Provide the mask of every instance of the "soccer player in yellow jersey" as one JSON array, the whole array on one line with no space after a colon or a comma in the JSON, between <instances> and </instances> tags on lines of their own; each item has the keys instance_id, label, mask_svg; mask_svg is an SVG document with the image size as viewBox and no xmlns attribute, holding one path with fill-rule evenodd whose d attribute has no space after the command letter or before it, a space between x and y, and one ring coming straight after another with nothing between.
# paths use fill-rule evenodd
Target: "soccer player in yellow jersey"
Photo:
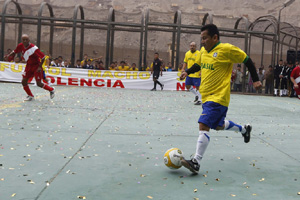
<instances>
[{"instance_id":1,"label":"soccer player in yellow jersey","mask_svg":"<svg viewBox=\"0 0 300 200\"><path fill-rule=\"evenodd\" d=\"M185 167L194 173L198 173L200 168L200 163L210 140L210 135L209 133L210 129L221 130L228 130L240 132L244 138L244 142L247 143L250 141L250 134L253 127L249 125L242 126L230 121L225 120L226 115L230 99L230 82L233 63L244 63L247 67L251 75L253 81L253 85L257 91L262 85L258 78L257 72L252 60L248 57L246 53L237 47L227 43L220 43L219 38L219 32L217 27L213 24L209 24L201 27L201 41L202 47L200 51L200 57L193 66L181 74L182 81L187 75L199 71L201 68L201 81L200 92L202 96L202 105L203 111L198 121L199 125L199 135L196 147L196 152L193 159L189 160L182 158L181 163Z\"/></svg>"},{"instance_id":2,"label":"soccer player in yellow jersey","mask_svg":"<svg viewBox=\"0 0 300 200\"><path fill-rule=\"evenodd\" d=\"M186 89L193 93L195 95L195 99L194 102L196 102L195 105L201 105L201 96L199 92L199 89L201 81L200 75L200 71L190 74L186 77L185 84ZM198 50L196 50L196 44L195 42L191 42L190 45L190 49L185 55L183 67L182 71L183 71L187 68L188 69L192 67L200 55L200 51ZM193 86L197 87L196 88L195 90Z\"/></svg>"}]
</instances>

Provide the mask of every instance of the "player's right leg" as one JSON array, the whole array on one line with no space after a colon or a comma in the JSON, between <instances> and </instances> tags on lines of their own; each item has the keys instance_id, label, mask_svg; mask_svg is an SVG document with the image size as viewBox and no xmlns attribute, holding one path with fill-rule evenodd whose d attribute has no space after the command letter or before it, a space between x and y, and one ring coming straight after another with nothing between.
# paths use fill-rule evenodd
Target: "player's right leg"
<instances>
[{"instance_id":1,"label":"player's right leg","mask_svg":"<svg viewBox=\"0 0 300 200\"><path fill-rule=\"evenodd\" d=\"M28 81L32 76L33 78L33 74L31 70L27 67L25 67L25 70L22 75L22 82L23 88L27 94L28 96L23 100L26 101L30 101L34 100L34 96L31 91L28 85Z\"/></svg>"}]
</instances>

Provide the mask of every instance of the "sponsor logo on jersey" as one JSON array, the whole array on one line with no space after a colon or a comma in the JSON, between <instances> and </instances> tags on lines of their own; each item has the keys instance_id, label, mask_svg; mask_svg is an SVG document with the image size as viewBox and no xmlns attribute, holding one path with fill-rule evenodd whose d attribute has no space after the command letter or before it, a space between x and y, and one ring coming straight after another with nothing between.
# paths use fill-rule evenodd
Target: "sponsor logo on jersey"
<instances>
[{"instance_id":1,"label":"sponsor logo on jersey","mask_svg":"<svg viewBox=\"0 0 300 200\"><path fill-rule=\"evenodd\" d=\"M214 58L216 58L218 54L216 51L213 55Z\"/></svg>"}]
</instances>

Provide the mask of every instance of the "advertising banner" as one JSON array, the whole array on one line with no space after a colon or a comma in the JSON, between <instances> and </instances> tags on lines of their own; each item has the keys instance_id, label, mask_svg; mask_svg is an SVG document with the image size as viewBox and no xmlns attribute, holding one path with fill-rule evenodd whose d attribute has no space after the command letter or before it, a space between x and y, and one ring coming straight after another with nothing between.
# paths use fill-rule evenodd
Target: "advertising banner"
<instances>
[{"instance_id":1,"label":"advertising banner","mask_svg":"<svg viewBox=\"0 0 300 200\"><path fill-rule=\"evenodd\" d=\"M50 79L52 85L63 85L68 86L89 87L118 88L131 89L142 89L149 90L153 88L153 80L151 72L145 71L122 71L100 70L83 69L73 68L69 68L51 67L45 69L46 77ZM21 64L4 62L0 62L0 81L11 82L21 82L22 78L22 74L25 68L25 64ZM163 72L163 76L159 76L159 80L164 86L164 90L185 90L185 86L184 81L179 81L180 72ZM157 84L157 90L160 90L160 86ZM35 82L34 78L32 82Z\"/></svg>"}]
</instances>

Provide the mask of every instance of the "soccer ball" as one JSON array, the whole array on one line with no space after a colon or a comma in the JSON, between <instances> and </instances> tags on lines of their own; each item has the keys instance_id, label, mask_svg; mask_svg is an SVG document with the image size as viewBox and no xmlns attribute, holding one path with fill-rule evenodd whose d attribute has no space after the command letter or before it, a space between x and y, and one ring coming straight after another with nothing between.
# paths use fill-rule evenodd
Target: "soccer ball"
<instances>
[{"instance_id":1,"label":"soccer ball","mask_svg":"<svg viewBox=\"0 0 300 200\"><path fill-rule=\"evenodd\" d=\"M183 157L183 154L181 150L177 148L172 148L168 150L167 150L164 155L164 163L168 168L173 169L178 169L182 166L181 161L181 157Z\"/></svg>"}]
</instances>

